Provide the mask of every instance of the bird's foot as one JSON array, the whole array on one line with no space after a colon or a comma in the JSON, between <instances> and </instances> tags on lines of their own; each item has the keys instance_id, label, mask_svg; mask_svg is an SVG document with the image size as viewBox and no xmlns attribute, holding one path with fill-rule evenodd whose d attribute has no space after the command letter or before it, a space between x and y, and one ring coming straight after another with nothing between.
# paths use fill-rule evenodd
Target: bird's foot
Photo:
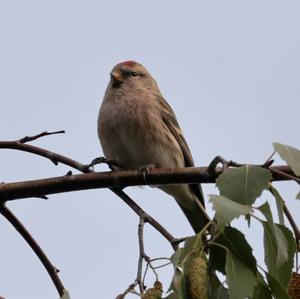
<instances>
[{"instance_id":1,"label":"bird's foot","mask_svg":"<svg viewBox=\"0 0 300 299\"><path fill-rule=\"evenodd\" d=\"M208 167L208 172L211 176L216 177L218 175L217 168L218 164L221 164L221 171L222 173L231 165L233 161L228 161L221 156L216 156L210 163Z\"/></svg>"},{"instance_id":2,"label":"bird's foot","mask_svg":"<svg viewBox=\"0 0 300 299\"><path fill-rule=\"evenodd\" d=\"M145 184L148 185L147 180L146 182L146 178L147 174L149 174L151 169L156 168L159 166L155 163L148 163L150 164L143 165L137 169L139 170L137 171L141 172Z\"/></svg>"},{"instance_id":3,"label":"bird's foot","mask_svg":"<svg viewBox=\"0 0 300 299\"><path fill-rule=\"evenodd\" d=\"M99 164L103 164L103 163L108 165L108 167L112 170L116 170L118 168L123 168L119 165L113 160L109 160L104 157L97 157L90 162L92 163L87 164L86 167L88 168L92 167L94 170L94 166Z\"/></svg>"}]
</instances>

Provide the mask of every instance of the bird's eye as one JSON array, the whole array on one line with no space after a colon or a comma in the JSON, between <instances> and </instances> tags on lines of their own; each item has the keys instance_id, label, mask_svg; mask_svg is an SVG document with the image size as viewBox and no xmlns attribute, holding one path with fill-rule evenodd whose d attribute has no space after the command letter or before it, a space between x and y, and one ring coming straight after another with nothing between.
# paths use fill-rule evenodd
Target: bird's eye
<instances>
[{"instance_id":1,"label":"bird's eye","mask_svg":"<svg viewBox=\"0 0 300 299\"><path fill-rule=\"evenodd\" d=\"M134 72L134 71L130 73L131 76L136 77L138 76L137 72Z\"/></svg>"}]
</instances>

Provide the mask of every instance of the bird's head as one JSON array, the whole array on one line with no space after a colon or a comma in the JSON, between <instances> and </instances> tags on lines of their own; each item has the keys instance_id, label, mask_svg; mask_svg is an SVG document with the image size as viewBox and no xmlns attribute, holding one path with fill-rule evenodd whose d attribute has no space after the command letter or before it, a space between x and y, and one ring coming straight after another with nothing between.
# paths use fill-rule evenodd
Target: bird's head
<instances>
[{"instance_id":1,"label":"bird's head","mask_svg":"<svg viewBox=\"0 0 300 299\"><path fill-rule=\"evenodd\" d=\"M151 75L144 66L134 61L126 61L116 65L112 70L110 74L111 78L110 84L112 88L139 89L143 89L158 90L157 84Z\"/></svg>"}]
</instances>

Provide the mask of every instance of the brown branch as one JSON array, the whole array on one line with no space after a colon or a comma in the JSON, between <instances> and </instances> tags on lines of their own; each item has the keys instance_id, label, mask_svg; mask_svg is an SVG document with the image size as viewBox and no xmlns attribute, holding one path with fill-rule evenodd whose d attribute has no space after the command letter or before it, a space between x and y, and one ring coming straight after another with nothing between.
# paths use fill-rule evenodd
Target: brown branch
<instances>
[{"instance_id":1,"label":"brown branch","mask_svg":"<svg viewBox=\"0 0 300 299\"><path fill-rule=\"evenodd\" d=\"M32 136L26 136L18 140L12 141L0 141L0 149L11 149L26 152L40 156L44 157L44 158L48 159L56 165L59 163L66 165L85 173L90 172L94 172L86 165L84 165L74 160L67 157L46 149L28 144L24 144L27 142L38 139L42 137L51 135L56 134L60 134L66 132L63 130L60 131L50 132L45 131L36 135Z\"/></svg>"},{"instance_id":2,"label":"brown branch","mask_svg":"<svg viewBox=\"0 0 300 299\"><path fill-rule=\"evenodd\" d=\"M115 188L122 188L130 186L155 185L160 185L180 183L212 183L216 180L210 177L206 167L191 167L187 168L178 168L174 169L168 168L154 168L145 173L138 170L130 171L117 171L89 173L56 177L19 182L7 183L0 184L0 200L1 202L31 197L41 197L52 194L75 191L82 190L104 188L112 188L114 192L120 194ZM274 170L280 169L281 172L287 173L291 173L289 166L275 166L270 168ZM281 178L275 177L276 180L281 180Z\"/></svg>"},{"instance_id":3,"label":"brown branch","mask_svg":"<svg viewBox=\"0 0 300 299\"><path fill-rule=\"evenodd\" d=\"M289 180L293 180L299 184L300 184L300 178L295 176L295 174L288 173L284 171L279 168L280 169L272 168L272 167L268 169L271 171L273 177L276 176L283 178L281 179Z\"/></svg>"},{"instance_id":4,"label":"brown branch","mask_svg":"<svg viewBox=\"0 0 300 299\"><path fill-rule=\"evenodd\" d=\"M285 203L283 201L283 210L285 214L288 219L291 226L294 232L297 248L298 251L300 251L300 232L297 226L297 225Z\"/></svg>"},{"instance_id":5,"label":"brown branch","mask_svg":"<svg viewBox=\"0 0 300 299\"><path fill-rule=\"evenodd\" d=\"M171 244L172 248L173 248L175 252L178 246L176 243L177 239L172 236L164 227L151 216L148 214L138 205L124 192L115 188L111 189L111 190L125 202L139 217L144 219L145 222L147 222L157 230L163 236L164 236L167 241Z\"/></svg>"},{"instance_id":6,"label":"brown branch","mask_svg":"<svg viewBox=\"0 0 300 299\"><path fill-rule=\"evenodd\" d=\"M59 130L61 131L49 132L45 131L36 135L32 136L26 136L22 138L21 139L16 141L16 142L25 143L35 140L42 137L56 134L63 134L66 132L63 130Z\"/></svg>"},{"instance_id":7,"label":"brown branch","mask_svg":"<svg viewBox=\"0 0 300 299\"><path fill-rule=\"evenodd\" d=\"M56 165L59 163L69 166L78 170L84 173L89 173L94 171L89 167L91 165L84 165L74 160L67 157L45 149L38 147L26 144L23 143L25 142L36 139L53 134L62 133L62 131L58 131L50 133L44 132L34 136L30 137L25 137L17 141L0 141L0 149L2 148L13 149L28 152L37 155L42 156L52 161ZM174 250L177 248L176 239L162 226L152 217L148 214L131 199L126 193L119 189L115 188L109 189L118 196L132 209L141 217L150 224L166 238L170 243ZM134 292L134 288L137 283L136 280L124 293L119 295L118 298L124 298L126 294L130 292ZM31 240L29 237L26 241L30 244ZM46 195L41 195L40 198L46 198ZM0 197L0 203L1 201L1 195Z\"/></svg>"},{"instance_id":8,"label":"brown branch","mask_svg":"<svg viewBox=\"0 0 300 299\"><path fill-rule=\"evenodd\" d=\"M63 296L65 288L64 287L58 275L57 276L58 270L52 264L46 255L38 244L24 226L18 219L8 208L3 205L5 204L0 204L0 212L13 226L21 235L31 248L36 254L46 269L54 284L61 298Z\"/></svg>"},{"instance_id":9,"label":"brown branch","mask_svg":"<svg viewBox=\"0 0 300 299\"><path fill-rule=\"evenodd\" d=\"M143 294L145 289L145 288L142 281L142 274L143 262L145 254L144 247L144 239L143 241L144 229L145 220L144 218L140 218L139 224L138 227L138 232L139 250L138 268L137 271L137 279L140 292L140 294Z\"/></svg>"},{"instance_id":10,"label":"brown branch","mask_svg":"<svg viewBox=\"0 0 300 299\"><path fill-rule=\"evenodd\" d=\"M96 188L104 188L108 187L128 205L141 217L146 217L145 219L166 238L175 249L178 244L175 238L166 231L157 221L147 214L125 193L120 188L127 186L152 185L159 185L175 183L214 183L216 178L221 174L224 168L215 168L212 176L212 171L206 167L198 167L179 169L151 169L149 172L131 171L95 173L89 167L89 165L84 165L74 160L59 154L34 146L22 143L24 138L17 141L0 141L0 148L13 149L32 153L46 158L50 160L56 165L60 163L67 165L87 174L83 175L72 175L41 180L4 184L0 185L0 201L12 200L20 198L33 197L44 197L48 194ZM292 180L299 182L300 178L295 176L290 167L286 166L269 166L274 162L270 160L269 164L260 165L270 170L273 177L273 181ZM60 131L51 133L44 132L34 136L25 138L25 142L29 141L52 134L60 133ZM238 167L243 165L230 161L231 164L226 165Z\"/></svg>"}]
</instances>

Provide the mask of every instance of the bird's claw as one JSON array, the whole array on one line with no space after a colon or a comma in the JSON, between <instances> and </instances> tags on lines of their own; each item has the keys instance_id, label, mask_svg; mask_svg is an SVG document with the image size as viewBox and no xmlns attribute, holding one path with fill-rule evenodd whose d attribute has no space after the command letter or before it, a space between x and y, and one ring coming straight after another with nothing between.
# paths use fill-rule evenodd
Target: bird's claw
<instances>
[{"instance_id":1,"label":"bird's claw","mask_svg":"<svg viewBox=\"0 0 300 299\"><path fill-rule=\"evenodd\" d=\"M156 163L148 163L150 164L143 165L137 169L139 170L137 171L141 172L145 185L146 184L147 186L146 175L150 173L150 169L158 167Z\"/></svg>"},{"instance_id":2,"label":"bird's claw","mask_svg":"<svg viewBox=\"0 0 300 299\"><path fill-rule=\"evenodd\" d=\"M221 169L222 174L231 164L231 161L228 161L221 156L216 156L211 162L208 167L208 173L212 176L214 177L217 176L217 168L218 164L222 164Z\"/></svg>"},{"instance_id":3,"label":"bird's claw","mask_svg":"<svg viewBox=\"0 0 300 299\"><path fill-rule=\"evenodd\" d=\"M91 167L94 169L94 166L99 164L103 164L103 163L108 165L108 166L111 170L115 170L117 168L115 167L123 168L115 162L116 161L106 159L105 157L97 157L91 161L91 163L86 165L87 169Z\"/></svg>"}]
</instances>

